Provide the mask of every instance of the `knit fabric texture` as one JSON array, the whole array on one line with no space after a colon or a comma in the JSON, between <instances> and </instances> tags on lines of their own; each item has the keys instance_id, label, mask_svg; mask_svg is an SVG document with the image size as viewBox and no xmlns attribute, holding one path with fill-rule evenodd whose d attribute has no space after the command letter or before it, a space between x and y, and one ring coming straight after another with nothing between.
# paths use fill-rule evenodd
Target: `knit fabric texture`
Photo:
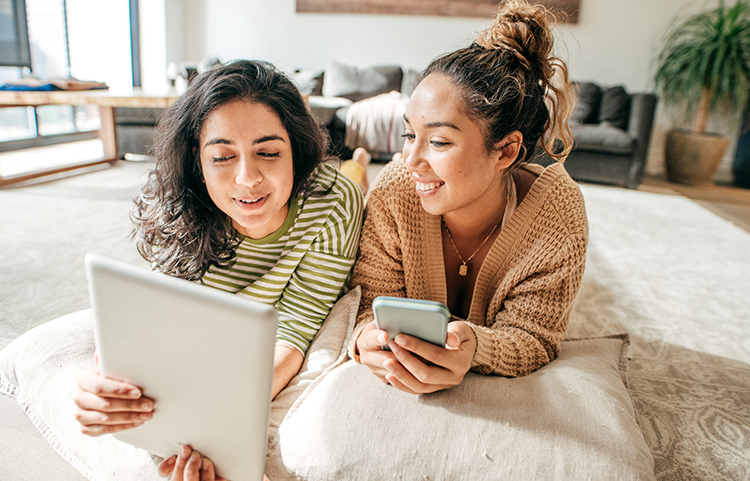
<instances>
[{"instance_id":1,"label":"knit fabric texture","mask_svg":"<svg viewBox=\"0 0 750 481\"><path fill-rule=\"evenodd\" d=\"M553 164L545 169L537 164L524 164L521 168L531 172L538 177L490 248L476 280L467 321L478 339L471 369L479 373L516 377L531 373L554 359L560 352L560 343L565 337L572 305L580 286L585 264L588 227L584 202L580 190L561 164ZM350 356L357 361L356 341L364 326L373 320L372 303L375 297L383 295L446 302L447 294L440 217L428 214L422 207L414 183L403 162L392 162L384 168L369 196L360 246L360 255L354 268L352 284L362 286L362 296L356 327L349 346Z\"/></svg>"}]
</instances>

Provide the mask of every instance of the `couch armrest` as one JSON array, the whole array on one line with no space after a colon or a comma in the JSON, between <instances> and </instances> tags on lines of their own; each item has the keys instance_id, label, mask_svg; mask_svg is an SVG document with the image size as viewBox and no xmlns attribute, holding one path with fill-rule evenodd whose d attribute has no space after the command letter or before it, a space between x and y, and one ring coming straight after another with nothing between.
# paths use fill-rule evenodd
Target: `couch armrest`
<instances>
[{"instance_id":1,"label":"couch armrest","mask_svg":"<svg viewBox=\"0 0 750 481\"><path fill-rule=\"evenodd\" d=\"M651 136L657 100L655 94L649 93L636 93L631 95L631 108L630 112L628 132L636 141L636 150L634 154L634 162L628 180L627 188L635 188L640 184L645 167Z\"/></svg>"}]
</instances>

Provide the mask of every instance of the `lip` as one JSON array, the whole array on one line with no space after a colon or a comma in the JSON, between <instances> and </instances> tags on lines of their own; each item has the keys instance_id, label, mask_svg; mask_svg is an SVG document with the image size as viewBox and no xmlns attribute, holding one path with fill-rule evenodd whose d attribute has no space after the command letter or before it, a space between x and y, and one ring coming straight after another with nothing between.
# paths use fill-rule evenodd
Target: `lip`
<instances>
[{"instance_id":1,"label":"lip","mask_svg":"<svg viewBox=\"0 0 750 481\"><path fill-rule=\"evenodd\" d=\"M417 194L422 198L427 197L434 195L438 192L445 186L445 182L441 180L431 180L423 179L413 175L413 179L415 183L415 189Z\"/></svg>"},{"instance_id":2,"label":"lip","mask_svg":"<svg viewBox=\"0 0 750 481\"><path fill-rule=\"evenodd\" d=\"M270 196L270 194L266 194L253 203L247 203L242 201L250 201L259 198L252 196L245 197L239 198L234 198L232 199L236 206L238 206L241 210L246 211L255 211L261 209L265 204Z\"/></svg>"}]
</instances>

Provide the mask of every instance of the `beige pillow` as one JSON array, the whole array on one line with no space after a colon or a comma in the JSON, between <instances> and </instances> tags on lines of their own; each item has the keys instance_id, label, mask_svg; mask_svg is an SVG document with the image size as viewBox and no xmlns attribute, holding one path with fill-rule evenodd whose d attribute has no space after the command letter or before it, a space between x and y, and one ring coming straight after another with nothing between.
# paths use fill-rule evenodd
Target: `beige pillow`
<instances>
[{"instance_id":1,"label":"beige pillow","mask_svg":"<svg viewBox=\"0 0 750 481\"><path fill-rule=\"evenodd\" d=\"M514 379L468 374L461 385L439 393L416 396L404 393L382 383L363 366L350 361L321 376L298 399L279 428L280 447L277 461L268 466L282 466L286 471L273 472L275 479L328 480L379 480L383 479L478 480L594 479L641 480L655 479L653 460L636 421L625 379L627 336L623 337L565 341L559 358L531 375Z\"/></svg>"},{"instance_id":2,"label":"beige pillow","mask_svg":"<svg viewBox=\"0 0 750 481\"><path fill-rule=\"evenodd\" d=\"M15 340L0 352L0 393L14 397L48 442L71 464L90 480L150 481L166 479L158 476L157 467L161 458L108 436L93 438L82 434L73 416L74 407L72 400L76 381L82 372L94 367L93 352L92 311L85 310L48 322L29 331ZM276 428L288 409L312 381L326 371L330 366L343 361L359 305L360 289L355 288L337 302L312 343L301 371L272 404L269 432L269 446L273 445L276 435ZM5 451L2 444L15 441L3 438L0 442L0 451Z\"/></svg>"}]
</instances>

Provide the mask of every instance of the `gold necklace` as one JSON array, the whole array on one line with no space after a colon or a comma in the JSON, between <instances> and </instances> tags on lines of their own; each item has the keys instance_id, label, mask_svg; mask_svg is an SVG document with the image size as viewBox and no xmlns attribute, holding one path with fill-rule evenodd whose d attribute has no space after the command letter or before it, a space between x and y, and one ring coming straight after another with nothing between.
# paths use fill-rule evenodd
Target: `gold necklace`
<instances>
[{"instance_id":1,"label":"gold necklace","mask_svg":"<svg viewBox=\"0 0 750 481\"><path fill-rule=\"evenodd\" d=\"M464 260L461 255L456 246L453 240L449 229L443 217L442 222L444 226L450 242L459 258L463 264L459 267L459 276L466 276L468 272L468 268L467 264L479 251L489 239L494 232L497 228L502 222L502 220L494 226L488 235L481 244L468 259Z\"/></svg>"}]
</instances>

